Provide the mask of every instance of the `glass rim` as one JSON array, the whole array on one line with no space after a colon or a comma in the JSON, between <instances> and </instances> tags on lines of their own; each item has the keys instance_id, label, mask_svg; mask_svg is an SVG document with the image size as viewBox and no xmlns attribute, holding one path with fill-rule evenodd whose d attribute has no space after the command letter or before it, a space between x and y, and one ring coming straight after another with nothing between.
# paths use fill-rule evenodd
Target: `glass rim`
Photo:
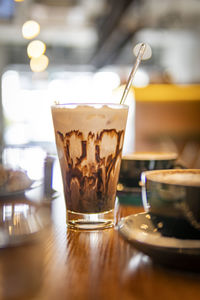
<instances>
[{"instance_id":1,"label":"glass rim","mask_svg":"<svg viewBox=\"0 0 200 300\"><path fill-rule=\"evenodd\" d=\"M70 107L75 106L74 108L78 106L88 106L92 107L97 108L97 109L102 107L105 106L116 108L123 108L128 109L129 107L129 106L125 104L115 103L108 103L104 102L100 103L96 102L84 102L86 103L80 102L71 102L67 103L56 103L51 105L52 108Z\"/></svg>"}]
</instances>

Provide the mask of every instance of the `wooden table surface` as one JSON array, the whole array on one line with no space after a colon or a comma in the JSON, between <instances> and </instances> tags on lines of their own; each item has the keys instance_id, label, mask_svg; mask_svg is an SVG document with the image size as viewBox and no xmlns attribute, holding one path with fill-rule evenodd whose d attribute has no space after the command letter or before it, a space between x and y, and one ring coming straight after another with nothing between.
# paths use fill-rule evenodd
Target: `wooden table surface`
<instances>
[{"instance_id":1,"label":"wooden table surface","mask_svg":"<svg viewBox=\"0 0 200 300\"><path fill-rule=\"evenodd\" d=\"M65 223L65 209L63 197L60 197L52 201L52 214L53 224L51 229L48 229L42 241L30 244L0 250L0 299L37 299L41 300L68 299L73 300L90 299L94 300L103 299L115 300L120 299L126 300L133 299L168 299L200 299L200 273L195 273L170 269L158 265L154 265L150 258L139 252L122 239L115 228L99 231L88 232L67 230ZM142 211L142 207L130 206L119 206L119 217L124 216Z\"/></svg>"}]
</instances>

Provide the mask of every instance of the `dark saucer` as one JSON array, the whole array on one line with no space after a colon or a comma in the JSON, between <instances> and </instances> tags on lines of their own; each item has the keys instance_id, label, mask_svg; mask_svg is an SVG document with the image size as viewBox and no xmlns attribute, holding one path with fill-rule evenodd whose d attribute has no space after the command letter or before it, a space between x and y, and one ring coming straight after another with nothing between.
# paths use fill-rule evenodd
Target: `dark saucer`
<instances>
[{"instance_id":1,"label":"dark saucer","mask_svg":"<svg viewBox=\"0 0 200 300\"><path fill-rule=\"evenodd\" d=\"M178 238L170 235L170 231L165 232L162 228L165 228L165 221L159 219L155 216L151 216L150 214L146 213L139 213L141 214L132 215L122 219L118 225L118 229L123 238L133 245L136 249L151 257L154 262L157 263L175 268L196 271L200 271L200 233L193 231L190 239L189 228L185 235L182 235L182 238Z\"/></svg>"}]
</instances>

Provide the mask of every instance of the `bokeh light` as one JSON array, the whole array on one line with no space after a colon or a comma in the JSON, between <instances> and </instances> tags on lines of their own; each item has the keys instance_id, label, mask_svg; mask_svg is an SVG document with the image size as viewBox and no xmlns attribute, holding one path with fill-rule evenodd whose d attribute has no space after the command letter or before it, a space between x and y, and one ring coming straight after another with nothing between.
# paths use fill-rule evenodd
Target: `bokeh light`
<instances>
[{"instance_id":1,"label":"bokeh light","mask_svg":"<svg viewBox=\"0 0 200 300\"><path fill-rule=\"evenodd\" d=\"M39 40L35 40L31 42L30 42L27 48L27 53L29 57L30 58L34 57L35 58L39 57L43 54L44 54L46 50L46 46L45 43Z\"/></svg>"},{"instance_id":2,"label":"bokeh light","mask_svg":"<svg viewBox=\"0 0 200 300\"><path fill-rule=\"evenodd\" d=\"M42 55L39 57L32 57L30 61L30 67L33 72L42 72L48 67L49 61L48 57L46 55Z\"/></svg>"},{"instance_id":3,"label":"bokeh light","mask_svg":"<svg viewBox=\"0 0 200 300\"><path fill-rule=\"evenodd\" d=\"M101 87L103 83L104 86L104 89L111 90L111 91L116 88L120 85L120 78L118 74L114 72L108 71L102 71L95 73L93 79L93 85L96 87Z\"/></svg>"},{"instance_id":4,"label":"bokeh light","mask_svg":"<svg viewBox=\"0 0 200 300\"><path fill-rule=\"evenodd\" d=\"M25 22L22 27L22 34L25 39L31 39L37 36L40 32L40 27L39 23L35 22L37 21L30 20L26 22Z\"/></svg>"}]
</instances>

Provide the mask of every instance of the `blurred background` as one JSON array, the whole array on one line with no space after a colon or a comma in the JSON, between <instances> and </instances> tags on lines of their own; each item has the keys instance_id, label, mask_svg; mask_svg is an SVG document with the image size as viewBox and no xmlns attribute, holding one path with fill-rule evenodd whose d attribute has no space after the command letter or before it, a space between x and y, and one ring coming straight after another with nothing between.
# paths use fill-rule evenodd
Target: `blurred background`
<instances>
[{"instance_id":1,"label":"blurred background","mask_svg":"<svg viewBox=\"0 0 200 300\"><path fill-rule=\"evenodd\" d=\"M168 150L177 151L181 160L189 167L200 167L200 0L194 0L97 0L0 0L0 71L1 75L0 102L0 144L4 146L29 145L38 145L51 154L55 154L54 137L51 119L50 106L54 101L86 102L114 102L119 101L125 83L134 61L133 46L139 42L146 42L150 44L153 54L150 60L142 62L134 81L134 85L127 100L130 110L124 149L124 153L135 151L155 151Z\"/></svg>"}]
</instances>

